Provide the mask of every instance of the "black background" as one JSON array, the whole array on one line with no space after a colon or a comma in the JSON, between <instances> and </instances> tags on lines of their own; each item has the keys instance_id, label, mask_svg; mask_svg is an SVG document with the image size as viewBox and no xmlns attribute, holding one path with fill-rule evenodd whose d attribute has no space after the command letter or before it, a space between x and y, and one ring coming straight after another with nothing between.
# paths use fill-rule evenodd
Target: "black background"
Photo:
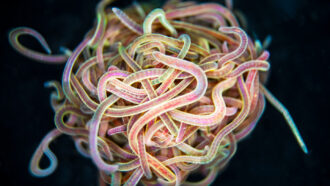
<instances>
[{"instance_id":1,"label":"black background","mask_svg":"<svg viewBox=\"0 0 330 186\"><path fill-rule=\"evenodd\" d=\"M267 103L266 110L254 132L245 140L238 144L238 150L228 167L215 181L213 185L330 185L329 136L329 74L330 70L329 59L329 47L330 39L329 21L330 1L296 0L235 0L234 7L245 13L249 24L248 33L263 39L269 34L274 38L270 48L271 73L267 86L272 93L289 109L305 140L310 151L310 155L304 155L300 149L281 115ZM59 52L59 46L65 46L73 50L87 31L93 25L97 0L36 0L32 1L14 0L2 4L1 43L1 80L1 121L0 181L6 185L97 185L97 171L91 160L81 157L74 148L72 141L69 137L62 137L55 141L51 146L60 161L57 170L51 175L45 178L35 178L30 175L28 169L28 163L35 149L45 134L54 127L53 120L53 113L49 104L49 98L50 90L43 88L43 82L54 79L60 80L64 65L47 65L32 61L15 52L9 45L7 37L9 29L20 26L27 26L38 30L46 39L55 53ZM21 42L30 47L40 49L38 43L29 37L23 37ZM120 6L131 4L122 2L115 5Z\"/></svg>"}]
</instances>

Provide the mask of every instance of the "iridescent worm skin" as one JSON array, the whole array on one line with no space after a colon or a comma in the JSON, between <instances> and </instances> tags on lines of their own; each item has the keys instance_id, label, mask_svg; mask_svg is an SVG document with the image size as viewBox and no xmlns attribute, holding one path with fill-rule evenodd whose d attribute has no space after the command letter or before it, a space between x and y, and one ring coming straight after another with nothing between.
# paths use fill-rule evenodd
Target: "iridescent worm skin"
<instances>
[{"instance_id":1,"label":"iridescent worm skin","mask_svg":"<svg viewBox=\"0 0 330 186\"><path fill-rule=\"evenodd\" d=\"M307 155L308 151L307 147L302 137L291 116L286 108L270 93L264 86L260 85L260 88L263 93L268 100L273 106L279 110L279 111L284 117L289 125L290 128L299 144L302 150L303 150Z\"/></svg>"},{"instance_id":2,"label":"iridescent worm skin","mask_svg":"<svg viewBox=\"0 0 330 186\"><path fill-rule=\"evenodd\" d=\"M10 43L13 47L15 49L19 52L25 55L25 56L35 60L52 64L60 63L64 63L67 59L68 57L65 55L49 55L51 54L51 50L43 36L38 32L30 28L23 27L19 27L14 29L9 33L9 41ZM42 53L31 50L25 47L18 42L18 37L22 36L20 35L30 35L36 38L37 39L48 54L42 54Z\"/></svg>"},{"instance_id":3,"label":"iridescent worm skin","mask_svg":"<svg viewBox=\"0 0 330 186\"><path fill-rule=\"evenodd\" d=\"M223 91L233 86L235 82L235 79L229 79L227 80L222 82L218 84L217 85L217 86L213 88L212 94L212 98L215 106L214 110L211 114L205 115L198 115L186 113L182 112L178 110L174 110L169 112L170 114L174 119L191 125L203 127L201 126L210 126L215 124L221 121L225 115L226 113L226 107L221 95Z\"/></svg>"},{"instance_id":4,"label":"iridescent worm skin","mask_svg":"<svg viewBox=\"0 0 330 186\"><path fill-rule=\"evenodd\" d=\"M222 141L223 137L227 135L230 132L235 129L246 116L248 114L249 106L249 99L248 97L246 88L243 82L242 83L242 78L240 77L238 82L243 99L244 104L243 108L237 117L229 124L225 127L216 135L214 140L211 145L210 149L207 154L207 155L199 157L197 156L177 156L168 160L165 161L164 164L169 165L174 163L181 162L200 163L205 164L209 162L213 159L221 141Z\"/></svg>"},{"instance_id":5,"label":"iridescent worm skin","mask_svg":"<svg viewBox=\"0 0 330 186\"><path fill-rule=\"evenodd\" d=\"M177 58L183 59L187 54L189 50L191 44L191 40L189 36L190 35L182 34L184 35L180 35L179 39L181 39L184 43L182 49L178 55ZM157 79L152 81L152 84L157 84L164 81L164 80L169 78L173 73L175 69L173 68L169 68L164 74Z\"/></svg>"},{"instance_id":6,"label":"iridescent worm skin","mask_svg":"<svg viewBox=\"0 0 330 186\"><path fill-rule=\"evenodd\" d=\"M229 61L231 61L241 56L245 51L247 47L248 43L248 39L246 33L241 29L237 27L220 27L219 30L220 31L225 33L229 33L236 34L238 35L240 39L240 43L237 49L225 55L219 59L218 64L220 66L224 65L225 64Z\"/></svg>"},{"instance_id":7,"label":"iridescent worm skin","mask_svg":"<svg viewBox=\"0 0 330 186\"><path fill-rule=\"evenodd\" d=\"M196 15L209 12L214 12L212 11L219 13L231 23L231 25L236 26L238 26L237 20L236 19L230 11L226 8L218 4L212 3L204 3L206 4L196 5L180 9L173 10L166 14L166 18L168 19L172 19L180 17L180 18L183 17Z\"/></svg>"},{"instance_id":8,"label":"iridescent worm skin","mask_svg":"<svg viewBox=\"0 0 330 186\"><path fill-rule=\"evenodd\" d=\"M91 159L99 170L101 185L136 185L140 183L147 185L207 185L212 183L218 172L222 171L236 152L237 143L249 135L256 126L265 108L265 98L281 112L304 152L308 153L307 148L287 109L265 88L263 78L259 72L268 71L270 67L268 60L269 52L265 50L270 41L269 37L265 42L253 41L239 25L232 11L232 1L226 1L227 7L213 3L198 4L191 1L170 0L161 8L154 9L150 4L139 5L135 3L129 9L109 8L110 0L102 0L97 7L96 13L97 19L95 27L89 31L78 46L72 52L68 50L64 55L52 55L49 47L44 38L36 31L23 27L11 30L9 37L10 43L16 50L29 58L53 64L66 62L62 78L62 86L56 81L45 82L45 87L55 88L50 99L55 115L54 121L56 128L46 135L37 149L30 163L31 173L42 178L52 173L57 165L57 158L47 146L62 133L73 137L78 152ZM30 35L39 41L47 54L28 49L18 42L21 35ZM193 171L203 175L204 179L198 182L189 182L188 177ZM40 168L39 163L43 153L50 159L50 165L44 169Z\"/></svg>"},{"instance_id":9,"label":"iridescent worm skin","mask_svg":"<svg viewBox=\"0 0 330 186\"><path fill-rule=\"evenodd\" d=\"M152 33L152 24L156 18L159 18L160 23L175 37L177 36L177 32L173 26L169 23L165 16L166 16L164 11L161 9L154 9L153 11L148 14L143 23L143 30L144 34L148 34Z\"/></svg>"},{"instance_id":10,"label":"iridescent worm skin","mask_svg":"<svg viewBox=\"0 0 330 186\"><path fill-rule=\"evenodd\" d=\"M53 172L56 168L58 163L56 156L53 153L48 147L50 142L62 134L58 129L54 129L51 131L45 136L35 152L32 159L30 163L30 170L32 174L38 177L43 177L48 175ZM40 161L43 154L44 154L49 158L50 162L50 164L48 168L42 169L39 166L39 161Z\"/></svg>"},{"instance_id":11,"label":"iridescent worm skin","mask_svg":"<svg viewBox=\"0 0 330 186\"><path fill-rule=\"evenodd\" d=\"M143 29L139 26L141 25L139 25L130 18L122 11L119 9L115 7L113 8L112 9L112 10L122 23L124 24L133 31L138 34L141 35L143 34Z\"/></svg>"}]
</instances>

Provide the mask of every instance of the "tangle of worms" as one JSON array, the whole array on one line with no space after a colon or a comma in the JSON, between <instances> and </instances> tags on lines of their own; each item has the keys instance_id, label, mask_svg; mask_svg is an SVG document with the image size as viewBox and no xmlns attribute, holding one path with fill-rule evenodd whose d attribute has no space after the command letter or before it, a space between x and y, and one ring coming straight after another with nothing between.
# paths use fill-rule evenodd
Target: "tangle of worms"
<instances>
[{"instance_id":1,"label":"tangle of worms","mask_svg":"<svg viewBox=\"0 0 330 186\"><path fill-rule=\"evenodd\" d=\"M115 7L109 7L111 0L103 0L98 4L96 26L89 31L78 46L72 51L67 50L65 54L53 55L43 36L31 28L21 27L11 30L9 40L14 49L26 56L38 61L54 64L65 64L62 82L52 81L45 83L46 87L51 87L56 90L51 96L51 105L55 113L55 128L46 135L35 152L30 164L31 173L41 178L54 172L57 166L57 159L48 145L60 135L71 135L77 149L83 156L91 158L99 170L101 182L113 185L135 185L139 183L146 185L206 185L212 183L218 172L224 169L236 151L237 143L251 133L262 114L265 106L265 98L283 114L303 151L307 153L307 149L288 111L263 85L261 71L268 72L270 65L268 61L269 53L259 41L254 42L239 25L238 21L232 12L232 1L226 1L227 6L213 3L198 4L192 1L168 0L163 7L154 9L150 4L135 4L123 10ZM20 35L31 35L40 42L47 54L28 49L18 42ZM204 175L205 179L194 183L187 180L189 175L196 172ZM44 154L50 159L50 165L46 168L40 168L39 162Z\"/></svg>"}]
</instances>

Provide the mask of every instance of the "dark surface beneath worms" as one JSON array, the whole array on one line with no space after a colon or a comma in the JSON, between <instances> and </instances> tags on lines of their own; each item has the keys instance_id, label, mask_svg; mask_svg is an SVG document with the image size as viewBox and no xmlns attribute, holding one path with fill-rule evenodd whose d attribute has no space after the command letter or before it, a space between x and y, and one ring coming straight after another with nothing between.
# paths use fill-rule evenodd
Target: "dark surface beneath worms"
<instances>
[{"instance_id":1,"label":"dark surface beneath worms","mask_svg":"<svg viewBox=\"0 0 330 186\"><path fill-rule=\"evenodd\" d=\"M300 149L281 115L267 103L265 112L253 133L246 139L238 145L238 150L225 171L219 175L213 185L326 185L330 183L329 140L328 135L329 127L328 123L329 89L329 46L330 38L328 34L330 30L328 25L330 5L330 1L293 0L289 1L279 0L252 0L248 1L236 0L234 4L235 9L242 11L248 20L248 34L262 40L269 34L274 38L269 49L270 53L271 71L267 86L272 93L289 109L305 140L310 151L310 155L304 155ZM52 111L49 104L49 98L50 90L43 88L43 82L54 79L60 80L64 66L49 65L41 64L25 58L14 51L9 45L7 37L9 29L19 26L28 26L37 30L44 36L55 53L59 52L59 47L63 46L73 49L92 26L95 16L95 7L97 2L72 0L23 1L9 1L6 7L7 11L1 11L4 22L1 29L1 109L1 134L0 173L1 181L5 185L97 185L97 171L91 160L81 157L75 149L71 139L67 137L61 137L51 145L59 160L58 168L53 174L45 178L33 178L28 171L28 164L32 154L42 138L50 129L54 128ZM38 42L28 38L21 41L30 47L38 49ZM126 3L117 3L116 6L123 7Z\"/></svg>"}]
</instances>

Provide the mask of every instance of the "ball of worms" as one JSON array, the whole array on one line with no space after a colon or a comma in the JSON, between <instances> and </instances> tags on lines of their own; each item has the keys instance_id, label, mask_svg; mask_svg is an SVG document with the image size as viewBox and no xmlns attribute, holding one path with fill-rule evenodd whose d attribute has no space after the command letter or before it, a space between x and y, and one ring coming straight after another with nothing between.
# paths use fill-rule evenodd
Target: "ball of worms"
<instances>
[{"instance_id":1,"label":"ball of worms","mask_svg":"<svg viewBox=\"0 0 330 186\"><path fill-rule=\"evenodd\" d=\"M51 95L51 105L54 111L55 128L46 135L35 152L30 163L30 172L37 177L44 177L54 172L57 166L57 158L48 145L61 135L68 135L72 137L78 152L91 159L99 170L102 183L114 185L136 185L140 183L147 185L207 185L212 183L220 171L224 169L236 152L237 144L253 131L265 108L265 98L283 114L303 151L308 152L303 140L288 111L264 86L264 76L270 68L269 53L266 49L267 42L253 41L240 26L240 22L233 13L231 1L226 1L226 6L214 3L198 3L191 1L169 0L160 8L156 8L149 4L141 4L135 3L123 10L110 6L111 0L101 0L97 6L97 19L95 25L85 36L77 47L73 50L66 49L64 53L58 55L52 54L49 46L41 34L31 28L21 27L11 30L9 40L14 49L28 57L44 63L65 64L61 83L56 81L49 81L44 85L56 89ZM39 41L47 53L43 53L26 48L17 39L22 35L31 35ZM39 163L43 155L48 157L51 163L47 168L40 168ZM197 182L188 181L188 177L193 173L199 173L205 178Z\"/></svg>"}]
</instances>

